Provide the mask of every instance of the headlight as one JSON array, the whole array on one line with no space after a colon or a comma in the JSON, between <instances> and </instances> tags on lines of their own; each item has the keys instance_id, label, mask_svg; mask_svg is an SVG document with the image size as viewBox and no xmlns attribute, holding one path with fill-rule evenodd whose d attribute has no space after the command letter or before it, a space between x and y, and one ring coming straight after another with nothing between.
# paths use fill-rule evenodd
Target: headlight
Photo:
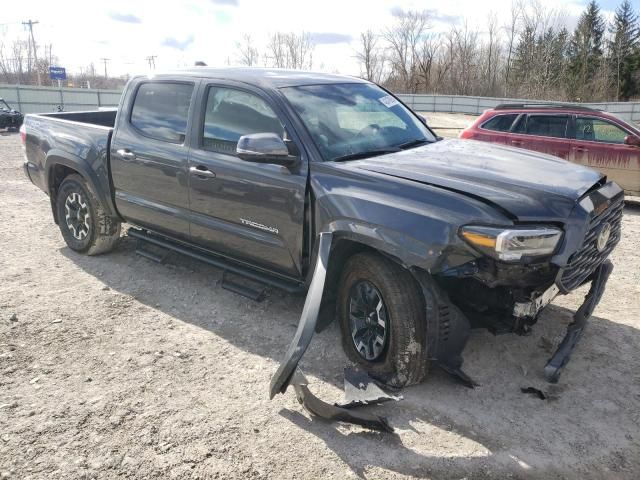
<instances>
[{"instance_id":1,"label":"headlight","mask_svg":"<svg viewBox=\"0 0 640 480\"><path fill-rule=\"evenodd\" d=\"M539 227L511 228L507 229L477 226L469 226L461 228L461 236L470 244L482 252L504 261L518 261L524 256L536 256L549 255L553 253L562 236L562 230L552 227Z\"/></svg>"}]
</instances>

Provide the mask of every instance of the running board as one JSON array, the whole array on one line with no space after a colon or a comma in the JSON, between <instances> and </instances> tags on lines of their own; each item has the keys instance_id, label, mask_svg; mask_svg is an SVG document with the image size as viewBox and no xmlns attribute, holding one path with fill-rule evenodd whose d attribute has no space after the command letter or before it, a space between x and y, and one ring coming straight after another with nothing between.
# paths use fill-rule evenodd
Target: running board
<instances>
[{"instance_id":1,"label":"running board","mask_svg":"<svg viewBox=\"0 0 640 480\"><path fill-rule=\"evenodd\" d=\"M220 255L203 251L199 249L152 234L147 231L133 228L129 228L127 235L131 237L181 254L208 264L221 269L225 272L231 273L260 284L265 284L283 291L295 294L305 292L305 287L303 283L285 279L268 273L253 269L235 262ZM229 290L235 287L239 287L234 290L236 293L245 294L250 298L253 293L249 294L249 289L245 289L244 286L234 284ZM227 288L230 282L226 281Z\"/></svg>"}]
</instances>

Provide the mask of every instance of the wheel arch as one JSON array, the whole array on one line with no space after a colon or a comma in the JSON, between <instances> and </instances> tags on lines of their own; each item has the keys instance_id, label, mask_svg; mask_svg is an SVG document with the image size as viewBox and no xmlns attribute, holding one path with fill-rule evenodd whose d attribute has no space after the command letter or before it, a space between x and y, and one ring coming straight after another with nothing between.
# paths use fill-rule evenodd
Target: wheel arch
<instances>
[{"instance_id":1,"label":"wheel arch","mask_svg":"<svg viewBox=\"0 0 640 480\"><path fill-rule=\"evenodd\" d=\"M327 270L325 286L322 302L321 311L318 327L318 331L323 330L335 320L336 314L336 303L340 279L349 258L360 253L372 253L385 257L401 267L410 271L409 265L390 248L379 248L385 243L372 242L371 238L350 232L333 232L333 240ZM417 281L415 286L419 288Z\"/></svg>"},{"instance_id":2,"label":"wheel arch","mask_svg":"<svg viewBox=\"0 0 640 480\"><path fill-rule=\"evenodd\" d=\"M110 200L110 196L106 195L104 191L98 187L98 180L96 174L92 172L90 165L80 157L74 156L70 158L68 153L64 155L53 150L49 152L45 161L45 180L55 223L58 224L56 204L58 191L61 184L69 175L77 174L83 178L94 197L98 200L108 216L117 217L114 206Z\"/></svg>"}]
</instances>

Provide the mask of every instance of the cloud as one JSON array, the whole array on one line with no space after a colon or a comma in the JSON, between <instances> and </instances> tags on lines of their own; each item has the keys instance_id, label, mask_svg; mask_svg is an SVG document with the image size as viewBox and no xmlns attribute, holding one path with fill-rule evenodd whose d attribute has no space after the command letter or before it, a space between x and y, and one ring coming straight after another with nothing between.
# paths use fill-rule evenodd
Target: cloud
<instances>
[{"instance_id":1,"label":"cloud","mask_svg":"<svg viewBox=\"0 0 640 480\"><path fill-rule=\"evenodd\" d=\"M216 10L214 13L215 18L218 23L227 24L231 22L232 18L232 17L227 11L221 10Z\"/></svg>"},{"instance_id":2,"label":"cloud","mask_svg":"<svg viewBox=\"0 0 640 480\"><path fill-rule=\"evenodd\" d=\"M426 9L422 11L427 15L429 20L444 23L456 23L462 19L462 16L456 15L450 15L441 13L435 9ZM393 6L390 10L392 16L397 17L401 17L410 11L406 10L399 6Z\"/></svg>"},{"instance_id":3,"label":"cloud","mask_svg":"<svg viewBox=\"0 0 640 480\"><path fill-rule=\"evenodd\" d=\"M177 39L172 37L168 37L163 40L162 46L171 48L176 49L182 51L186 50L186 48L194 42L194 38L193 35L190 36L181 42Z\"/></svg>"},{"instance_id":4,"label":"cloud","mask_svg":"<svg viewBox=\"0 0 640 480\"><path fill-rule=\"evenodd\" d=\"M403 14L404 16L405 11L402 7L398 6L393 6L390 10L392 16L397 17L401 17Z\"/></svg>"},{"instance_id":5,"label":"cloud","mask_svg":"<svg viewBox=\"0 0 640 480\"><path fill-rule=\"evenodd\" d=\"M239 5L239 1L237 0L211 0L212 2L213 3L217 5L224 5L237 7Z\"/></svg>"},{"instance_id":6,"label":"cloud","mask_svg":"<svg viewBox=\"0 0 640 480\"><path fill-rule=\"evenodd\" d=\"M134 15L130 14L125 14L110 12L109 16L112 20L120 22L136 24L142 23L142 20L138 17Z\"/></svg>"},{"instance_id":7,"label":"cloud","mask_svg":"<svg viewBox=\"0 0 640 480\"><path fill-rule=\"evenodd\" d=\"M353 36L346 34L335 33L329 32L315 32L310 34L311 40L316 44L328 44L351 43Z\"/></svg>"}]
</instances>

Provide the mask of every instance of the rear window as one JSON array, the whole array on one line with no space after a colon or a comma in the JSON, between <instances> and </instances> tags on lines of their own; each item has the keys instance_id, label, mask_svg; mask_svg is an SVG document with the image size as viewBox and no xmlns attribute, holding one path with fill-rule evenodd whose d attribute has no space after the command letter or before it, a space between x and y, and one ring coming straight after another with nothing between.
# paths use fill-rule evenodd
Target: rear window
<instances>
[{"instance_id":1,"label":"rear window","mask_svg":"<svg viewBox=\"0 0 640 480\"><path fill-rule=\"evenodd\" d=\"M626 136L628 135L626 131L608 121L587 117L578 117L576 120L576 139L580 140L593 141L605 143L623 144Z\"/></svg>"},{"instance_id":2,"label":"rear window","mask_svg":"<svg viewBox=\"0 0 640 480\"><path fill-rule=\"evenodd\" d=\"M507 114L503 115L497 115L493 117L483 124L481 128L488 130L495 131L504 132L508 131L515 120L518 116L518 114Z\"/></svg>"},{"instance_id":3,"label":"rear window","mask_svg":"<svg viewBox=\"0 0 640 480\"><path fill-rule=\"evenodd\" d=\"M183 143L185 138L190 103L193 90L193 84L166 83L158 83L149 82L140 85L137 91L131 114L131 124L146 136L163 141L174 143Z\"/></svg>"},{"instance_id":4,"label":"rear window","mask_svg":"<svg viewBox=\"0 0 640 480\"><path fill-rule=\"evenodd\" d=\"M558 137L562 138L566 137L566 133L568 121L568 115L528 115L526 127L526 134L533 135L551 137Z\"/></svg>"}]
</instances>

